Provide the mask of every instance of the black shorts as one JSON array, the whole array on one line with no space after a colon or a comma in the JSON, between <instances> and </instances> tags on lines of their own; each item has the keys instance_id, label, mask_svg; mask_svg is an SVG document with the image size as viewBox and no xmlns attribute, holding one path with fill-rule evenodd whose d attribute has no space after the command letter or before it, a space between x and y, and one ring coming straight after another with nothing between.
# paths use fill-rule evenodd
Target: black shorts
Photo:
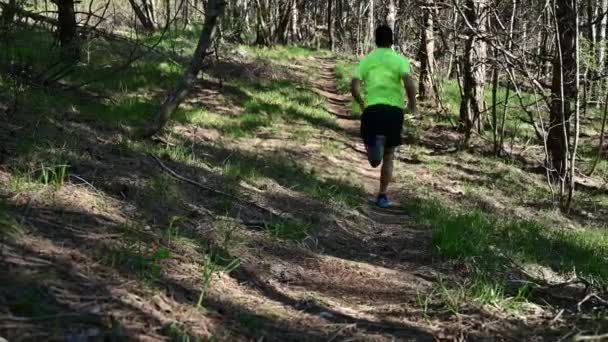
<instances>
[{"instance_id":1,"label":"black shorts","mask_svg":"<svg viewBox=\"0 0 608 342\"><path fill-rule=\"evenodd\" d=\"M361 137L366 144L374 139L376 135L384 135L386 138L386 147L395 147L402 144L402 137L401 139L404 117L404 110L398 107L387 105L373 105L366 108L363 113L361 120L361 126L360 133Z\"/></svg>"}]
</instances>

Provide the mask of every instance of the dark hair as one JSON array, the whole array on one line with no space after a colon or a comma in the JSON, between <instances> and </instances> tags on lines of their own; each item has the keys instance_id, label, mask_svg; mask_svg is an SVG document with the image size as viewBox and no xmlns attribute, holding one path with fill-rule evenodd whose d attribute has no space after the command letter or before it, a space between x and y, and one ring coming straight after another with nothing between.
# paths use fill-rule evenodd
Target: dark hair
<instances>
[{"instance_id":1,"label":"dark hair","mask_svg":"<svg viewBox=\"0 0 608 342\"><path fill-rule=\"evenodd\" d=\"M392 30L389 26L385 25L382 25L377 28L375 32L375 41L377 46L379 47L383 47L387 48L392 46L393 44L393 34Z\"/></svg>"}]
</instances>

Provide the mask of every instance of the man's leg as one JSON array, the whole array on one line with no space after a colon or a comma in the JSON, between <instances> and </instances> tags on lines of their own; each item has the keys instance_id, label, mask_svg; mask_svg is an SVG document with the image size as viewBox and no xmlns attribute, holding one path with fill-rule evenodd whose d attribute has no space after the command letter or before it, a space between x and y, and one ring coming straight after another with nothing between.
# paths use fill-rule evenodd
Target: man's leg
<instances>
[{"instance_id":1,"label":"man's leg","mask_svg":"<svg viewBox=\"0 0 608 342\"><path fill-rule=\"evenodd\" d=\"M382 162L385 154L385 146L386 140L385 136L381 135L376 135L365 143L368 160L371 166L375 168L379 166Z\"/></svg>"},{"instance_id":2,"label":"man's leg","mask_svg":"<svg viewBox=\"0 0 608 342\"><path fill-rule=\"evenodd\" d=\"M379 195L386 195L387 190L388 186L392 179L393 169L393 161L394 157L395 147L387 147L385 150L381 170L381 175L380 184Z\"/></svg>"}]
</instances>

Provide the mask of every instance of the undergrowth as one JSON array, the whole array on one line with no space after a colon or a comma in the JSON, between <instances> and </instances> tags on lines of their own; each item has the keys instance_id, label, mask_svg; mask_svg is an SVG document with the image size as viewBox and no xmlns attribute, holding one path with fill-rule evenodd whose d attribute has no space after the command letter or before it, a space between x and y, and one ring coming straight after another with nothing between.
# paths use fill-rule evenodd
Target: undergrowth
<instances>
[{"instance_id":1,"label":"undergrowth","mask_svg":"<svg viewBox=\"0 0 608 342\"><path fill-rule=\"evenodd\" d=\"M533 265L543 266L568 279L573 273L599 284L608 284L608 235L605 231L585 230L573 230L561 227L550 227L538 222L514 219L508 220L495 217L480 210L469 212L450 208L438 201L420 201L411 207L418 221L433 226L433 244L436 255L443 259L460 261L471 268L472 276L468 281L465 293L469 297L484 303L517 303L525 300L531 289L519 286L514 288L511 281L518 267ZM531 284L543 284L543 279L520 279Z\"/></svg>"}]
</instances>

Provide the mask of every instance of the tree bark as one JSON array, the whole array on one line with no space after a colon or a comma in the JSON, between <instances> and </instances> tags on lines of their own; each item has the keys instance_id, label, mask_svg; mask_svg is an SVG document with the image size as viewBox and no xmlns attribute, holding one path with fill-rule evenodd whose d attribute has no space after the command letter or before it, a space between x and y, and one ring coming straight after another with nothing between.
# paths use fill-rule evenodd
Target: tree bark
<instances>
[{"instance_id":1,"label":"tree bark","mask_svg":"<svg viewBox=\"0 0 608 342\"><path fill-rule=\"evenodd\" d=\"M265 20L265 15L267 8L265 5L264 0L256 0L256 7L257 5L256 12L257 17L256 28L256 38L255 45L261 45L265 46L269 45L270 38L268 33L269 29Z\"/></svg>"},{"instance_id":2,"label":"tree bark","mask_svg":"<svg viewBox=\"0 0 608 342\"><path fill-rule=\"evenodd\" d=\"M331 52L334 50L334 32L333 28L332 21L333 0L328 0L327 5L327 18L328 38L328 46Z\"/></svg>"},{"instance_id":3,"label":"tree bark","mask_svg":"<svg viewBox=\"0 0 608 342\"><path fill-rule=\"evenodd\" d=\"M0 28L5 29L9 28L13 23L17 9L18 9L16 0L9 0L8 4L5 5L1 7L2 9L2 14L0 18L0 23L1 27Z\"/></svg>"},{"instance_id":4,"label":"tree bark","mask_svg":"<svg viewBox=\"0 0 608 342\"><path fill-rule=\"evenodd\" d=\"M478 38L477 34L484 35L487 27L486 22L486 0L467 0L465 3L465 18L471 26L468 30L468 36L465 45L463 72L463 95L460 110L460 125L465 134L464 144L467 144L475 124L479 122L485 106L484 103L485 92L487 45L485 41Z\"/></svg>"},{"instance_id":5,"label":"tree bark","mask_svg":"<svg viewBox=\"0 0 608 342\"><path fill-rule=\"evenodd\" d=\"M288 44L290 34L289 33L290 29L289 24L291 20L292 16L291 14L292 8L291 2L294 0L290 0L289 2L281 2L279 5L279 24L277 28L277 32L278 38L281 44Z\"/></svg>"},{"instance_id":6,"label":"tree bark","mask_svg":"<svg viewBox=\"0 0 608 342\"><path fill-rule=\"evenodd\" d=\"M168 28L171 22L171 7L170 0L164 0L165 2L165 27L167 27Z\"/></svg>"},{"instance_id":7,"label":"tree bark","mask_svg":"<svg viewBox=\"0 0 608 342\"><path fill-rule=\"evenodd\" d=\"M135 1L136 0L129 0L129 2L134 12L140 23L145 31L150 32L154 31L156 28L154 24L149 18L148 16L144 4L141 8Z\"/></svg>"},{"instance_id":8,"label":"tree bark","mask_svg":"<svg viewBox=\"0 0 608 342\"><path fill-rule=\"evenodd\" d=\"M178 84L162 104L157 115L157 122L155 126L144 132L144 137L149 137L162 130L171 117L173 113L187 96L189 92L196 82L198 75L202 68L205 57L215 34L217 26L218 19L222 14L226 4L224 0L208 0L204 25L197 46L190 63Z\"/></svg>"},{"instance_id":9,"label":"tree bark","mask_svg":"<svg viewBox=\"0 0 608 342\"><path fill-rule=\"evenodd\" d=\"M608 9L608 0L600 0L599 3L598 13L603 16L599 23L596 31L597 35L596 42L597 40L597 75L603 74L605 69L606 61L605 55L606 37L606 32L608 24L608 15L603 15ZM605 84L605 80L598 80L596 86L596 98L598 99L597 103L599 107Z\"/></svg>"},{"instance_id":10,"label":"tree bark","mask_svg":"<svg viewBox=\"0 0 608 342\"><path fill-rule=\"evenodd\" d=\"M374 29L374 6L375 1L373 0L369 0L368 3L368 18L367 29L368 31L366 36L367 38L367 44L366 49L372 49L374 45L375 38Z\"/></svg>"},{"instance_id":11,"label":"tree bark","mask_svg":"<svg viewBox=\"0 0 608 342\"><path fill-rule=\"evenodd\" d=\"M577 77L576 72L575 44L576 38L576 17L569 0L554 0L555 14L555 25L558 32L555 37L556 43L556 50L553 62L553 71L551 93L550 119L547 145L550 153L549 166L559 178L560 183L564 184L568 169L567 164L569 133L570 128L568 122L572 113L571 102L575 95L576 89L575 78Z\"/></svg>"},{"instance_id":12,"label":"tree bark","mask_svg":"<svg viewBox=\"0 0 608 342\"><path fill-rule=\"evenodd\" d=\"M157 27L156 12L155 7L154 0L142 0L143 6L144 7L147 18L153 28L156 29Z\"/></svg>"},{"instance_id":13,"label":"tree bark","mask_svg":"<svg viewBox=\"0 0 608 342\"><path fill-rule=\"evenodd\" d=\"M390 27L394 34L395 30L395 26L397 13L396 5L394 0L389 0L388 3L388 10L386 18L387 25Z\"/></svg>"},{"instance_id":14,"label":"tree bark","mask_svg":"<svg viewBox=\"0 0 608 342\"><path fill-rule=\"evenodd\" d=\"M574 16L574 30L575 28L574 37L575 42L574 45L574 62L575 66L574 95L574 115L573 119L574 127L574 134L571 152L569 156L569 173L567 178L568 180L568 196L563 210L569 210L571 205L574 194L576 181L576 157L579 143L580 129L580 98L579 89L580 81L579 74L580 76L579 41L579 33L578 10L575 0L572 0L572 9Z\"/></svg>"},{"instance_id":15,"label":"tree bark","mask_svg":"<svg viewBox=\"0 0 608 342\"><path fill-rule=\"evenodd\" d=\"M293 0L292 2L291 19L291 42L293 43L301 40L301 37L298 25L299 21L298 0Z\"/></svg>"},{"instance_id":16,"label":"tree bark","mask_svg":"<svg viewBox=\"0 0 608 342\"><path fill-rule=\"evenodd\" d=\"M74 5L74 0L57 0L56 3L58 10L58 34L59 42L67 58L77 59L80 55L79 50L79 45L77 39L77 30L76 15Z\"/></svg>"},{"instance_id":17,"label":"tree bark","mask_svg":"<svg viewBox=\"0 0 608 342\"><path fill-rule=\"evenodd\" d=\"M598 147L597 154L595 158L590 171L589 172L589 176L592 176L595 171L600 160L603 154L604 142L605 141L606 125L608 121L608 92L604 99L604 104L602 124L600 132L600 135Z\"/></svg>"},{"instance_id":18,"label":"tree bark","mask_svg":"<svg viewBox=\"0 0 608 342\"><path fill-rule=\"evenodd\" d=\"M422 6L423 15L421 31L421 42L419 52L420 67L419 88L419 92L421 100L428 100L434 98L433 80L434 66L435 62L434 53L435 48L433 30L433 8L434 4L433 0L423 0Z\"/></svg>"}]
</instances>

